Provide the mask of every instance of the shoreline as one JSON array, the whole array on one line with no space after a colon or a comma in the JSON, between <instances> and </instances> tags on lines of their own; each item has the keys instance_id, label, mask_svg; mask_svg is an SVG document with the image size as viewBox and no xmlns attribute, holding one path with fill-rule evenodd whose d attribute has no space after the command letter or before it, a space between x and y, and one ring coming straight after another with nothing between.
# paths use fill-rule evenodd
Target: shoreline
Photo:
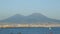
<instances>
[{"instance_id":1,"label":"shoreline","mask_svg":"<svg viewBox=\"0 0 60 34\"><path fill-rule=\"evenodd\" d=\"M26 27L24 28L29 27L60 27L60 24L6 24L4 25L0 25L0 28L13 28L22 27Z\"/></svg>"}]
</instances>

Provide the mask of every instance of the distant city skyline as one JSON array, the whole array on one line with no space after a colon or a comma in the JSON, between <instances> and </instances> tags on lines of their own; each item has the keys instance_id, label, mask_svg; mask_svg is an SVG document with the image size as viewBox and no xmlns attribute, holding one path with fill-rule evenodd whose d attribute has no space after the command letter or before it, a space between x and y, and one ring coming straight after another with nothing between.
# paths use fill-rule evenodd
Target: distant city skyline
<instances>
[{"instance_id":1,"label":"distant city skyline","mask_svg":"<svg viewBox=\"0 0 60 34\"><path fill-rule=\"evenodd\" d=\"M25 16L29 15L33 13L40 13L50 18L57 19L59 19L60 21L60 0L0 0L0 20L5 19L16 14L18 14L25 15Z\"/></svg>"}]
</instances>

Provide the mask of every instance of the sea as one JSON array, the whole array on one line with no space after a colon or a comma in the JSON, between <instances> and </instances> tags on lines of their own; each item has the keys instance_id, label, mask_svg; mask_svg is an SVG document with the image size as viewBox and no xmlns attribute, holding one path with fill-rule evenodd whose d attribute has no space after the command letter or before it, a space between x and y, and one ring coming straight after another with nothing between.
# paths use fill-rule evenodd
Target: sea
<instances>
[{"instance_id":1,"label":"sea","mask_svg":"<svg viewBox=\"0 0 60 34\"><path fill-rule=\"evenodd\" d=\"M49 30L49 27L32 27L24 28L26 27L21 27L19 28L0 28L0 34L60 34L60 27L51 27Z\"/></svg>"}]
</instances>

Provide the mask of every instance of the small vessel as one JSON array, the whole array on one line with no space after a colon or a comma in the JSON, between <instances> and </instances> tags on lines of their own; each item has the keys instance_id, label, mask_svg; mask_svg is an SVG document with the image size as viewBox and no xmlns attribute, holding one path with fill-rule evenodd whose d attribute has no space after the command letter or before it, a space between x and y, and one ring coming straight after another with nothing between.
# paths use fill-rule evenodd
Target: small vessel
<instances>
[{"instance_id":1,"label":"small vessel","mask_svg":"<svg viewBox=\"0 0 60 34\"><path fill-rule=\"evenodd\" d=\"M50 30L53 28L49 27L50 33L51 34L52 34L54 33Z\"/></svg>"},{"instance_id":2,"label":"small vessel","mask_svg":"<svg viewBox=\"0 0 60 34\"><path fill-rule=\"evenodd\" d=\"M49 31L50 30L53 28L49 27Z\"/></svg>"}]
</instances>

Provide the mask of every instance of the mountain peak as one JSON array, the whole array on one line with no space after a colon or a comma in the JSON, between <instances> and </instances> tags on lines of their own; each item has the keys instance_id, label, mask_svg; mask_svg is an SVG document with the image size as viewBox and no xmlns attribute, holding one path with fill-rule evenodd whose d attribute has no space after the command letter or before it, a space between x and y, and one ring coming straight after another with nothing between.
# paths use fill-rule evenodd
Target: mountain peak
<instances>
[{"instance_id":1,"label":"mountain peak","mask_svg":"<svg viewBox=\"0 0 60 34\"><path fill-rule=\"evenodd\" d=\"M23 15L17 14L13 15L16 16L21 16Z\"/></svg>"},{"instance_id":2,"label":"mountain peak","mask_svg":"<svg viewBox=\"0 0 60 34\"><path fill-rule=\"evenodd\" d=\"M20 14L16 14L13 16L11 17L20 17L25 16Z\"/></svg>"},{"instance_id":3,"label":"mountain peak","mask_svg":"<svg viewBox=\"0 0 60 34\"><path fill-rule=\"evenodd\" d=\"M38 17L47 17L43 15L44 14L38 13L34 13L29 16Z\"/></svg>"}]
</instances>

